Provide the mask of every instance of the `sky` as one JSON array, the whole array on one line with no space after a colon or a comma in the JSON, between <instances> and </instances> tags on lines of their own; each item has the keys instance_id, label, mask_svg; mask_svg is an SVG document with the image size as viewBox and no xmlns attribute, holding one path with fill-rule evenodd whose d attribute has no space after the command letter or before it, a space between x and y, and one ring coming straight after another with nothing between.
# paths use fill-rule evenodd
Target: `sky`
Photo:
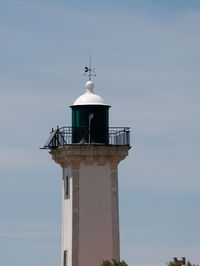
<instances>
[{"instance_id":1,"label":"sky","mask_svg":"<svg viewBox=\"0 0 200 266\"><path fill-rule=\"evenodd\" d=\"M129 155L119 166L120 220L121 258L125 260L129 266L164 266L171 258L185 256L194 263L200 264L200 192L200 127L199 123L200 109L200 77L199 73L200 63L200 0L104 0L100 1L34 0L0 0L0 131L0 249L1 265L29 266L60 265L61 243L61 168L53 162L48 152L40 149L48 137L52 127L71 125L71 111L69 107L79 95L85 92L84 85L87 79L83 75L84 66L88 64L90 52L97 75L95 79L95 92L103 97L108 104L112 105L110 112L110 126L129 126L131 130L131 149Z\"/></svg>"}]
</instances>

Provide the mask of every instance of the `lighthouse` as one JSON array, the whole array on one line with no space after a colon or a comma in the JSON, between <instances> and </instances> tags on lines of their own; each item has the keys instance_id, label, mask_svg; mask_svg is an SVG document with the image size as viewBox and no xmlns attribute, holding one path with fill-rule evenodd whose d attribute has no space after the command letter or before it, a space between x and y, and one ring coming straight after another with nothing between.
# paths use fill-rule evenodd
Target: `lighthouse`
<instances>
[{"instance_id":1,"label":"lighthouse","mask_svg":"<svg viewBox=\"0 0 200 266\"><path fill-rule=\"evenodd\" d=\"M52 130L43 148L49 149L53 160L62 167L62 253L61 266L100 266L103 260L120 260L119 218L118 189L118 166L121 160L125 159L130 148L130 131L128 127L109 128L109 110L111 106L105 102L103 98L94 93L94 83L91 79L92 68L85 68L89 73L89 79L85 85L85 92L79 97L74 102L71 106L72 118L71 126L58 127Z\"/></svg>"}]
</instances>

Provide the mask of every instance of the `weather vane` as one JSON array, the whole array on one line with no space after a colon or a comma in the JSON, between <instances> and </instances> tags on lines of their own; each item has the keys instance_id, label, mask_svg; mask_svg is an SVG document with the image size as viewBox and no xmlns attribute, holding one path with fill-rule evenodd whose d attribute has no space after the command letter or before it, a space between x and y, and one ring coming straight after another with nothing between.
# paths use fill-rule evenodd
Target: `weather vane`
<instances>
[{"instance_id":1,"label":"weather vane","mask_svg":"<svg viewBox=\"0 0 200 266\"><path fill-rule=\"evenodd\" d=\"M85 66L84 71L85 72L84 75L85 77L86 75L90 78L88 79L91 80L91 77L94 76L96 77L95 70L95 68L92 68L91 63L91 55L90 53L90 58L89 67Z\"/></svg>"}]
</instances>

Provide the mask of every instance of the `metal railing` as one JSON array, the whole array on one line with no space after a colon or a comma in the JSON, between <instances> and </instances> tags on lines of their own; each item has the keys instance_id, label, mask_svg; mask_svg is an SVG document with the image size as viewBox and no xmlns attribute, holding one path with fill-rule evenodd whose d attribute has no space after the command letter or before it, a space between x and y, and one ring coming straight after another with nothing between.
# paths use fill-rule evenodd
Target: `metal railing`
<instances>
[{"instance_id":1,"label":"metal railing","mask_svg":"<svg viewBox=\"0 0 200 266\"><path fill-rule=\"evenodd\" d=\"M66 127L57 128L56 130L52 129L52 132L51 132L49 137L44 146L42 149L53 149L61 146L72 145L88 145L119 146L130 146L130 128L126 127L110 127L101 132L101 129L96 130L100 136L105 136L102 138L106 141L95 141L95 137L93 136L92 140L89 144L90 137L88 137L88 133L89 135L91 130L89 127L68 127L64 126ZM78 142L76 137L75 139L74 137L75 133L80 132L78 131L83 132L83 137L79 138Z\"/></svg>"}]
</instances>

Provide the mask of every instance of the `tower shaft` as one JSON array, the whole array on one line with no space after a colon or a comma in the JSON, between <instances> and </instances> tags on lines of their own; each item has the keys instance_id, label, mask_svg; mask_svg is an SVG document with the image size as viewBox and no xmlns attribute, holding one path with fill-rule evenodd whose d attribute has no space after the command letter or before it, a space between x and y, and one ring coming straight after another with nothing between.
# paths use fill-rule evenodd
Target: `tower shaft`
<instances>
[{"instance_id":1,"label":"tower shaft","mask_svg":"<svg viewBox=\"0 0 200 266\"><path fill-rule=\"evenodd\" d=\"M62 266L98 266L105 260L120 259L119 236L119 218L118 195L118 163L128 155L129 146L82 146L76 145L74 146L63 146L51 151L52 157L63 169L62 222Z\"/></svg>"}]
</instances>

